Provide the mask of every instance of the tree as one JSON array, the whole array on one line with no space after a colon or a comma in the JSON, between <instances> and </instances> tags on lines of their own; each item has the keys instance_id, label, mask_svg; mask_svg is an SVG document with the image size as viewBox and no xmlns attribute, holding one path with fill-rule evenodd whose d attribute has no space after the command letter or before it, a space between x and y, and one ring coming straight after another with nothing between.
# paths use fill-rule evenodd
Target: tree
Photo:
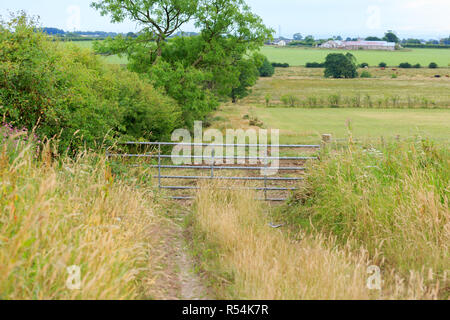
<instances>
[{"instance_id":1,"label":"tree","mask_svg":"<svg viewBox=\"0 0 450 320\"><path fill-rule=\"evenodd\" d=\"M389 32L386 32L384 37L383 40L389 42L399 43L400 41L400 40L395 33L391 30L387 31Z\"/></svg>"},{"instance_id":2,"label":"tree","mask_svg":"<svg viewBox=\"0 0 450 320\"><path fill-rule=\"evenodd\" d=\"M259 69L259 75L262 77L272 77L275 72L275 68L274 67L269 61L266 56L265 58L264 56L262 64Z\"/></svg>"},{"instance_id":3,"label":"tree","mask_svg":"<svg viewBox=\"0 0 450 320\"><path fill-rule=\"evenodd\" d=\"M341 53L333 53L326 56L325 67L325 77L330 78L328 77L339 78L356 78L358 75L357 70L356 59L352 54L348 53L345 55Z\"/></svg>"},{"instance_id":4,"label":"tree","mask_svg":"<svg viewBox=\"0 0 450 320\"><path fill-rule=\"evenodd\" d=\"M297 33L293 35L293 39L297 41L301 41L303 38L303 37L301 33Z\"/></svg>"},{"instance_id":5,"label":"tree","mask_svg":"<svg viewBox=\"0 0 450 320\"><path fill-rule=\"evenodd\" d=\"M194 120L201 119L218 106L218 100L228 97L239 96L236 91L248 78L250 67L246 57L259 50L266 40L271 39L274 31L266 27L260 17L252 13L244 0L146 0L134 1L102 0L93 5L105 14L112 14L112 22L120 22L126 17L138 22L143 28L137 38L115 37L95 46L98 52L127 55L129 60L128 68L150 78L155 86L177 101L183 111L183 118L188 126L192 125ZM200 32L198 36L167 38L188 20L191 21ZM247 75L241 76L242 71Z\"/></svg>"},{"instance_id":6,"label":"tree","mask_svg":"<svg viewBox=\"0 0 450 320\"><path fill-rule=\"evenodd\" d=\"M250 88L255 84L260 75L260 71L257 67L261 67L262 61L264 58L268 63L268 59L259 54L255 54L252 58L238 61L237 65L240 73L239 78L239 85L233 88L232 89L231 94L232 102L235 103L239 100L249 95L251 92Z\"/></svg>"},{"instance_id":7,"label":"tree","mask_svg":"<svg viewBox=\"0 0 450 320\"><path fill-rule=\"evenodd\" d=\"M111 15L111 22L116 23L120 23L128 19L136 22L143 27L142 33L145 33L147 42L153 40L156 42L155 52L154 63L161 56L162 48L164 41L181 27L184 23L188 22L195 12L199 0L175 0L171 1L163 0L99 0L90 5L101 12L102 16Z\"/></svg>"},{"instance_id":8,"label":"tree","mask_svg":"<svg viewBox=\"0 0 450 320\"><path fill-rule=\"evenodd\" d=\"M367 41L379 41L383 40L379 38L374 36L370 36L365 39Z\"/></svg>"}]
</instances>

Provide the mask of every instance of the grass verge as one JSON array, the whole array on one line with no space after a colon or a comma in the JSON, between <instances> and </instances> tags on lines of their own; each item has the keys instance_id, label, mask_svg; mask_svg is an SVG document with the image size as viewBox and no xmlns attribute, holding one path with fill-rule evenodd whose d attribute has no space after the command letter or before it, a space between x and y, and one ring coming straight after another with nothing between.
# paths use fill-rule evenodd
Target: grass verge
<instances>
[{"instance_id":1,"label":"grass verge","mask_svg":"<svg viewBox=\"0 0 450 320\"><path fill-rule=\"evenodd\" d=\"M86 153L75 159L54 157L48 144L41 153L36 153L35 146L12 139L0 141L0 299L70 299L138 299L151 298L156 275L153 271L158 263L158 253L153 251L153 246L158 240L157 236L148 231L156 226L159 219L155 212L157 204L146 188L138 189L132 182L126 183L115 179L103 156ZM81 267L80 290L70 290L66 285L70 278L67 269L71 266Z\"/></svg>"}]
</instances>

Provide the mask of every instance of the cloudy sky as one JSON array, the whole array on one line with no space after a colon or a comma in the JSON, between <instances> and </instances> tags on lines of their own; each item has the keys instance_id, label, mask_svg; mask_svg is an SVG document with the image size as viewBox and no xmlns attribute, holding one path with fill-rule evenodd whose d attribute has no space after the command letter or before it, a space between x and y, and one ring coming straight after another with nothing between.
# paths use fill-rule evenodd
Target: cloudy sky
<instances>
[{"instance_id":1,"label":"cloudy sky","mask_svg":"<svg viewBox=\"0 0 450 320\"><path fill-rule=\"evenodd\" d=\"M301 0L247 0L253 11L261 16L267 25L274 29L283 36L290 37L297 32L307 35L311 34L317 37L326 37L336 35L356 37L360 36L375 35L380 36L388 29L394 30L401 37L437 38L450 35L450 0ZM89 4L94 0L20 0L10 1L2 0L0 4L0 14L4 17L8 15L8 11L24 10L30 14L40 16L42 26L56 27L66 30L96 30L122 32L136 31L136 25L131 22L120 24L111 24L107 17L101 17ZM182 31L194 31L193 25L184 25Z\"/></svg>"}]
</instances>

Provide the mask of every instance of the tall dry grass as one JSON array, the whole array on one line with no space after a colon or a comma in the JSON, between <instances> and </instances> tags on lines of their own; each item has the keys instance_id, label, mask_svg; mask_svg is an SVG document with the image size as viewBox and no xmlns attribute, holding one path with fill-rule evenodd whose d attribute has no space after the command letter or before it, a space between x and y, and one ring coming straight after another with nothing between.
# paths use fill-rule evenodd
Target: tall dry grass
<instances>
[{"instance_id":1,"label":"tall dry grass","mask_svg":"<svg viewBox=\"0 0 450 320\"><path fill-rule=\"evenodd\" d=\"M364 246L372 257L377 257L375 262L389 272L393 271L405 279L422 279L423 291L439 292L438 298L449 298L450 286L448 275L450 268L450 214L449 210L450 176L450 154L448 146L437 145L425 140L417 141L388 143L367 147L350 144L348 148L339 152L331 152L322 156L322 162L315 165L310 172L306 187L298 196L298 203L294 202L284 209L283 217L293 224L302 225L337 237L340 244L345 244L350 238L357 246Z\"/></svg>"},{"instance_id":2,"label":"tall dry grass","mask_svg":"<svg viewBox=\"0 0 450 320\"><path fill-rule=\"evenodd\" d=\"M223 298L258 299L368 299L372 296L366 286L367 257L363 252L352 254L344 249L336 249L332 240L321 236L313 237L300 234L295 237L289 237L279 230L268 227L269 219L264 214L262 204L254 201L254 194L219 190L209 185L199 192L196 203L196 212L193 218L197 249L202 259L206 259L203 265L216 279L228 279L221 282L227 285L218 287L218 295Z\"/></svg>"},{"instance_id":3,"label":"tall dry grass","mask_svg":"<svg viewBox=\"0 0 450 320\"><path fill-rule=\"evenodd\" d=\"M0 299L131 299L148 298L154 279L151 271L157 262L151 244L158 240L148 230L158 221L152 199L144 189L137 189L114 179L104 157L93 154L84 154L75 159L63 158L55 159L47 143L40 159L35 159L36 153L32 144L22 144L15 141L4 141L0 140ZM65 285L69 277L67 266L78 265L81 269L81 290L71 290Z\"/></svg>"}]
</instances>

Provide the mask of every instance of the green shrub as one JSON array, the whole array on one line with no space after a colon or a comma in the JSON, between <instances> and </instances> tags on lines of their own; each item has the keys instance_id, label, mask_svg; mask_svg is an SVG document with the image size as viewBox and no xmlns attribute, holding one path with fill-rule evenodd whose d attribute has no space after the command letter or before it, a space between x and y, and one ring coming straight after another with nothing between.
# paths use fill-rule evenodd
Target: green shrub
<instances>
[{"instance_id":1,"label":"green shrub","mask_svg":"<svg viewBox=\"0 0 450 320\"><path fill-rule=\"evenodd\" d=\"M412 65L410 63L406 62L402 63L400 63L399 68L412 68Z\"/></svg>"},{"instance_id":2,"label":"green shrub","mask_svg":"<svg viewBox=\"0 0 450 320\"><path fill-rule=\"evenodd\" d=\"M282 103L286 106L293 107L297 106L299 102L299 100L296 96L289 94L285 95L284 94L281 98Z\"/></svg>"},{"instance_id":3,"label":"green shrub","mask_svg":"<svg viewBox=\"0 0 450 320\"><path fill-rule=\"evenodd\" d=\"M438 68L438 67L437 63L433 62L432 61L429 65L429 66L430 69L434 69Z\"/></svg>"},{"instance_id":4,"label":"green shrub","mask_svg":"<svg viewBox=\"0 0 450 320\"><path fill-rule=\"evenodd\" d=\"M265 58L264 56L264 60L262 65L259 69L259 73L261 77L271 77L273 76L275 72L275 68L274 67L269 61L266 56Z\"/></svg>"},{"instance_id":5,"label":"green shrub","mask_svg":"<svg viewBox=\"0 0 450 320\"><path fill-rule=\"evenodd\" d=\"M360 68L364 68L369 67L369 64L367 63L361 63L360 66Z\"/></svg>"},{"instance_id":6,"label":"green shrub","mask_svg":"<svg viewBox=\"0 0 450 320\"><path fill-rule=\"evenodd\" d=\"M324 63L312 62L307 62L305 65L306 68L324 68L325 66L325 64Z\"/></svg>"},{"instance_id":7,"label":"green shrub","mask_svg":"<svg viewBox=\"0 0 450 320\"><path fill-rule=\"evenodd\" d=\"M104 63L87 49L52 41L41 33L35 32L34 23L24 16L19 16L0 26L0 100L3 104L6 121L17 127L24 127L29 130L37 125L36 132L41 138L59 136L60 141L59 145L62 150L75 149L81 146L90 148L101 145L105 137L131 139L160 139L167 136L179 125L181 117L177 104L154 89L148 81L140 79L137 75L125 70L118 66L111 66Z\"/></svg>"},{"instance_id":8,"label":"green shrub","mask_svg":"<svg viewBox=\"0 0 450 320\"><path fill-rule=\"evenodd\" d=\"M328 102L329 100L330 107L335 108L339 108L340 106L341 96L338 94L333 94L328 97Z\"/></svg>"},{"instance_id":9,"label":"green shrub","mask_svg":"<svg viewBox=\"0 0 450 320\"><path fill-rule=\"evenodd\" d=\"M369 72L365 70L365 71L362 72L360 76L362 78L372 78L372 75L369 73L371 72Z\"/></svg>"},{"instance_id":10,"label":"green shrub","mask_svg":"<svg viewBox=\"0 0 450 320\"><path fill-rule=\"evenodd\" d=\"M398 75L394 73L391 75L391 78L395 79L398 78Z\"/></svg>"},{"instance_id":11,"label":"green shrub","mask_svg":"<svg viewBox=\"0 0 450 320\"><path fill-rule=\"evenodd\" d=\"M418 63L414 65L413 68L417 68L417 69L421 68L421 65Z\"/></svg>"},{"instance_id":12,"label":"green shrub","mask_svg":"<svg viewBox=\"0 0 450 320\"><path fill-rule=\"evenodd\" d=\"M272 63L272 66L275 68L288 68L291 66L287 63Z\"/></svg>"},{"instance_id":13,"label":"green shrub","mask_svg":"<svg viewBox=\"0 0 450 320\"><path fill-rule=\"evenodd\" d=\"M358 76L356 63L356 59L350 52L345 55L340 53L332 53L327 56L325 64L325 70L324 74L327 78L331 77L336 78L355 78Z\"/></svg>"},{"instance_id":14,"label":"green shrub","mask_svg":"<svg viewBox=\"0 0 450 320\"><path fill-rule=\"evenodd\" d=\"M382 61L379 65L380 68L386 68L387 67L387 63L383 62Z\"/></svg>"}]
</instances>

